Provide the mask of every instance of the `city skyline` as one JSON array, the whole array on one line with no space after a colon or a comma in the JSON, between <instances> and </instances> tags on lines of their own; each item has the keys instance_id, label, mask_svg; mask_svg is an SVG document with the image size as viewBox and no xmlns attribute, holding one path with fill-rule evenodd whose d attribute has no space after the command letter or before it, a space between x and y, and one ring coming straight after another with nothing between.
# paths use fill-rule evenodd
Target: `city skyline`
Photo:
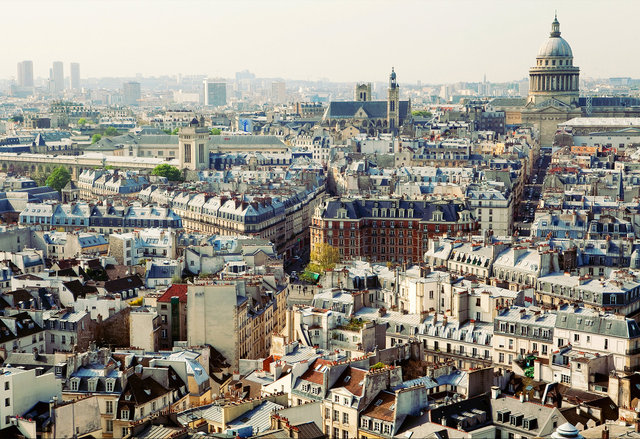
<instances>
[{"instance_id":1,"label":"city skyline","mask_svg":"<svg viewBox=\"0 0 640 439\"><path fill-rule=\"evenodd\" d=\"M480 82L485 74L489 82L506 82L524 79L539 47L548 35L556 8L563 36L573 46L576 62L585 78L631 76L640 63L625 56L633 49L632 20L640 10L640 5L623 1L606 3L610 10L625 10L624 14L598 14L602 3L569 1L558 4L549 1L491 2L481 5L466 0L445 3L406 1L390 5L385 2L351 2L347 4L309 1L301 4L282 1L263 3L252 1L212 3L198 1L180 2L168 1L150 3L141 1L127 4L128 13L115 16L110 12L114 2L93 1L91 9L80 9L75 1L46 2L34 1L8 3L5 7L14 16L29 14L34 38L24 39L15 20L7 23L9 39L0 77L16 79L16 64L24 60L33 60L35 78L46 78L53 61L76 62L82 65L82 77L119 77L173 75L204 75L230 78L237 71L248 69L262 77L314 80L325 78L333 82L371 81L385 76L393 64L405 83L427 83ZM616 33L597 30L615 27ZM614 61L626 58L624 65ZM40 44L45 37L49 44Z\"/></svg>"}]
</instances>

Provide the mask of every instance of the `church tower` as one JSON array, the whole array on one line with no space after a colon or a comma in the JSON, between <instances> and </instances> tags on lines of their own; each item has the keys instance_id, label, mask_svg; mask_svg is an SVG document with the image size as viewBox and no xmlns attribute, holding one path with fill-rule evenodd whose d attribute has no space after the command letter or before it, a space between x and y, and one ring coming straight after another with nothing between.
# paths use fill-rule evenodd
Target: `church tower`
<instances>
[{"instance_id":1,"label":"church tower","mask_svg":"<svg viewBox=\"0 0 640 439\"><path fill-rule=\"evenodd\" d=\"M204 118L199 119L194 118L189 125L180 129L178 136L179 143L178 146L178 157L181 169L198 170L209 169L209 152L208 147L209 129L204 126Z\"/></svg>"},{"instance_id":2,"label":"church tower","mask_svg":"<svg viewBox=\"0 0 640 439\"><path fill-rule=\"evenodd\" d=\"M399 126L399 87L396 80L396 74L393 67L390 75L387 104L387 125L390 132L397 130Z\"/></svg>"},{"instance_id":3,"label":"church tower","mask_svg":"<svg viewBox=\"0 0 640 439\"><path fill-rule=\"evenodd\" d=\"M357 83L354 92L354 100L358 102L364 102L371 101L372 95L372 88L371 83Z\"/></svg>"}]
</instances>

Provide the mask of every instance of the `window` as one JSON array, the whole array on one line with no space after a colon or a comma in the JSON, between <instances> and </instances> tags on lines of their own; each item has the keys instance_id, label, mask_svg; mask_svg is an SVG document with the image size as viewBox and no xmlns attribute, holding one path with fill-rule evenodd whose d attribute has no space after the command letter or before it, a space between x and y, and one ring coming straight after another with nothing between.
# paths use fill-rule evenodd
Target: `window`
<instances>
[{"instance_id":1,"label":"window","mask_svg":"<svg viewBox=\"0 0 640 439\"><path fill-rule=\"evenodd\" d=\"M128 420L129 418L129 411L128 409L125 409L121 410L121 418L125 420Z\"/></svg>"},{"instance_id":2,"label":"window","mask_svg":"<svg viewBox=\"0 0 640 439\"><path fill-rule=\"evenodd\" d=\"M10 390L10 385L9 381L6 381L5 384L5 390Z\"/></svg>"},{"instance_id":3,"label":"window","mask_svg":"<svg viewBox=\"0 0 640 439\"><path fill-rule=\"evenodd\" d=\"M339 422L339 412L336 410L334 410L333 413L333 421Z\"/></svg>"},{"instance_id":4,"label":"window","mask_svg":"<svg viewBox=\"0 0 640 439\"><path fill-rule=\"evenodd\" d=\"M340 429L335 427L333 429L333 437L335 438L339 438Z\"/></svg>"},{"instance_id":5,"label":"window","mask_svg":"<svg viewBox=\"0 0 640 439\"><path fill-rule=\"evenodd\" d=\"M334 395L334 402L339 403L339 395Z\"/></svg>"},{"instance_id":6,"label":"window","mask_svg":"<svg viewBox=\"0 0 640 439\"><path fill-rule=\"evenodd\" d=\"M4 406L7 407L11 406L10 405L10 398L5 398L5 402Z\"/></svg>"},{"instance_id":7,"label":"window","mask_svg":"<svg viewBox=\"0 0 640 439\"><path fill-rule=\"evenodd\" d=\"M71 380L71 390L73 391L77 391L78 389L79 383L79 379L75 379Z\"/></svg>"},{"instance_id":8,"label":"window","mask_svg":"<svg viewBox=\"0 0 640 439\"><path fill-rule=\"evenodd\" d=\"M344 412L346 413L343 413L343 418L342 422L343 424L347 424L347 425L349 424L349 420L348 413Z\"/></svg>"},{"instance_id":9,"label":"window","mask_svg":"<svg viewBox=\"0 0 640 439\"><path fill-rule=\"evenodd\" d=\"M106 391L109 392L113 392L114 386L114 380L112 379L108 379L106 383Z\"/></svg>"},{"instance_id":10,"label":"window","mask_svg":"<svg viewBox=\"0 0 640 439\"><path fill-rule=\"evenodd\" d=\"M113 420L108 419L107 421L106 419L106 431L109 432L113 432Z\"/></svg>"},{"instance_id":11,"label":"window","mask_svg":"<svg viewBox=\"0 0 640 439\"><path fill-rule=\"evenodd\" d=\"M504 358L504 353L499 353L499 363L504 363L505 357Z\"/></svg>"},{"instance_id":12,"label":"window","mask_svg":"<svg viewBox=\"0 0 640 439\"><path fill-rule=\"evenodd\" d=\"M579 334L574 334L574 342L579 342Z\"/></svg>"},{"instance_id":13,"label":"window","mask_svg":"<svg viewBox=\"0 0 640 439\"><path fill-rule=\"evenodd\" d=\"M185 144L184 147L184 162L186 163L190 163L191 161L191 145L189 144Z\"/></svg>"},{"instance_id":14,"label":"window","mask_svg":"<svg viewBox=\"0 0 640 439\"><path fill-rule=\"evenodd\" d=\"M384 425L383 423L383 433L386 434L390 434L391 432L390 425L385 423Z\"/></svg>"},{"instance_id":15,"label":"window","mask_svg":"<svg viewBox=\"0 0 640 439\"><path fill-rule=\"evenodd\" d=\"M342 435L343 439L349 439L349 432L347 430L343 430L342 433Z\"/></svg>"},{"instance_id":16,"label":"window","mask_svg":"<svg viewBox=\"0 0 640 439\"><path fill-rule=\"evenodd\" d=\"M325 408L325 419L330 419L331 417L331 409L329 408Z\"/></svg>"},{"instance_id":17,"label":"window","mask_svg":"<svg viewBox=\"0 0 640 439\"><path fill-rule=\"evenodd\" d=\"M106 413L108 414L112 414L113 412L113 401L108 400L107 402L106 400Z\"/></svg>"}]
</instances>

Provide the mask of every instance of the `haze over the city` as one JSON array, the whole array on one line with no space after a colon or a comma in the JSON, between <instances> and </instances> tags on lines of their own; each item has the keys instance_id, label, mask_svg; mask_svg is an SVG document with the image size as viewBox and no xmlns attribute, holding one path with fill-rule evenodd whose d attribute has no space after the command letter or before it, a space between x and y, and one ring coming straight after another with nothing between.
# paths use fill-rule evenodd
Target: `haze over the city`
<instances>
[{"instance_id":1,"label":"haze over the city","mask_svg":"<svg viewBox=\"0 0 640 439\"><path fill-rule=\"evenodd\" d=\"M481 80L484 74L493 82L517 80L525 77L540 45L547 37L556 9L563 35L571 44L583 77L634 76L640 69L640 59L630 56L636 49L635 21L640 14L640 3L633 1L451 1L443 2L409 1L390 2L374 1L231 1L219 2L197 1L60 1L16 1L3 4L4 32L3 53L5 62L0 65L0 78L14 78L16 62L27 59L33 60L35 77L47 77L52 61L80 62L83 77L183 74L204 74L231 78L236 70L249 69L261 77L278 77L315 80L325 78L334 81L375 80L387 76L391 64L401 73L403 82L444 83Z\"/></svg>"}]
</instances>

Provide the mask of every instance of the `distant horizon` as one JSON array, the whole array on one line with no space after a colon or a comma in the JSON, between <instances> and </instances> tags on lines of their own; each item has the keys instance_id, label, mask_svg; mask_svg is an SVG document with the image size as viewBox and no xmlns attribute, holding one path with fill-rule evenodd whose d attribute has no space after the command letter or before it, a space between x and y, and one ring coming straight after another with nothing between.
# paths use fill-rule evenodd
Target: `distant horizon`
<instances>
[{"instance_id":1,"label":"distant horizon","mask_svg":"<svg viewBox=\"0 0 640 439\"><path fill-rule=\"evenodd\" d=\"M490 83L516 82L526 78L540 46L548 37L555 8L558 12L562 35L570 44L583 78L627 77L640 70L640 59L628 55L636 51L635 19L640 15L640 2L620 0L606 2L570 0L561 2L546 0L498 0L479 2L468 0L433 1L405 0L391 2L381 0L341 2L335 0L271 1L244 0L211 2L202 0L106 1L79 2L74 0L18 0L5 3L6 17L15 17L5 23L5 47L0 76L9 80L17 78L16 63L26 60L34 61L34 77L46 79L53 61L63 61L67 78L70 62L79 62L82 78L134 78L138 73L146 77L190 75L231 78L236 71L249 70L261 78L288 78L301 81L345 83L362 81L383 82L388 76L391 66L395 66L400 84L450 84L458 82L481 82L485 74Z\"/></svg>"},{"instance_id":2,"label":"distant horizon","mask_svg":"<svg viewBox=\"0 0 640 439\"><path fill-rule=\"evenodd\" d=\"M159 78L176 78L179 76L188 77L206 77L206 74L189 73L185 74L181 73L155 73L157 74L137 76L139 75L128 76L126 75L118 76L86 77L81 75L81 81L88 81L114 79L132 81ZM277 76L271 77L262 77L256 75L255 80L277 80L297 82L326 82L334 84L354 84L359 82L382 83L386 83L386 80L357 80L335 81L325 78L312 80L289 77L289 78ZM640 80L640 76L636 77L630 76L586 77L581 74L580 80L595 81L607 80L621 78L627 78L634 81ZM424 87L433 86L438 86L462 83L474 84L484 82L481 80L461 80L457 81L444 83L431 83L421 82L420 86ZM508 84L528 80L528 75L519 79L515 79L503 81L491 81L487 79L487 84ZM401 87L404 84L411 86L417 86L419 82L403 82L401 72L396 72L398 75L398 83ZM227 80L236 81L234 76L225 77L207 78L213 80ZM49 80L47 77L34 77L34 82ZM15 80L16 78L8 77L10 78L0 78L0 80L7 81ZM65 74L65 80L69 79L69 75Z\"/></svg>"}]
</instances>

